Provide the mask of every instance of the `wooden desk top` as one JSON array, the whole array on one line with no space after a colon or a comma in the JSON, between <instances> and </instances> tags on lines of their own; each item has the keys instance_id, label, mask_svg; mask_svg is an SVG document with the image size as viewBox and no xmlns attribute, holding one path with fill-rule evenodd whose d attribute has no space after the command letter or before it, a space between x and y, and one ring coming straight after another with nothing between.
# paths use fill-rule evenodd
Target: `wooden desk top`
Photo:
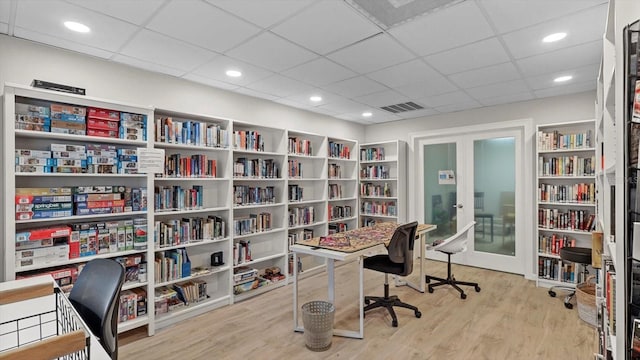
<instances>
[{"instance_id":1,"label":"wooden desk top","mask_svg":"<svg viewBox=\"0 0 640 360\"><path fill-rule=\"evenodd\" d=\"M392 222L382 222L369 227L363 227L347 231L321 237L316 237L311 239L298 241L297 244L351 253L384 243L388 243L399 224ZM419 224L415 235L434 230L437 226L429 224Z\"/></svg>"}]
</instances>

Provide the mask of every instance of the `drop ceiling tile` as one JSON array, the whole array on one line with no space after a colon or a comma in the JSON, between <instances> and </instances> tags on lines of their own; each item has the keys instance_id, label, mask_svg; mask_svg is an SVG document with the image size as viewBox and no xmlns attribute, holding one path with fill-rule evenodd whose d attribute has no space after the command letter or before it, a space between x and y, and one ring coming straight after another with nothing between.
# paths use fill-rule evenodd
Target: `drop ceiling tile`
<instances>
[{"instance_id":1,"label":"drop ceiling tile","mask_svg":"<svg viewBox=\"0 0 640 360\"><path fill-rule=\"evenodd\" d=\"M231 84L205 77L191 73L182 76L182 78L191 81L210 86L222 89L229 90L234 90L239 88L239 85Z\"/></svg>"},{"instance_id":2,"label":"drop ceiling tile","mask_svg":"<svg viewBox=\"0 0 640 360\"><path fill-rule=\"evenodd\" d=\"M409 84L397 87L396 91L412 99L423 98L453 91L457 88L450 81L440 75L439 77L434 77L427 81Z\"/></svg>"},{"instance_id":3,"label":"drop ceiling tile","mask_svg":"<svg viewBox=\"0 0 640 360\"><path fill-rule=\"evenodd\" d=\"M426 108L425 109L410 111L397 114L396 114L399 118L404 119L411 119L415 118L426 117L435 115L439 113L436 109Z\"/></svg>"},{"instance_id":4,"label":"drop ceiling tile","mask_svg":"<svg viewBox=\"0 0 640 360\"><path fill-rule=\"evenodd\" d=\"M267 77L273 75L273 73L267 70L227 57L223 55L219 55L209 62L202 65L194 70L193 73L194 74L224 82L243 86ZM226 75L227 70L238 70L242 72L242 76L235 78Z\"/></svg>"},{"instance_id":5,"label":"drop ceiling tile","mask_svg":"<svg viewBox=\"0 0 640 360\"><path fill-rule=\"evenodd\" d=\"M195 68L211 60L216 54L201 48L168 37L164 35L147 30L142 30L122 49L121 54L138 59L189 72Z\"/></svg>"},{"instance_id":6,"label":"drop ceiling tile","mask_svg":"<svg viewBox=\"0 0 640 360\"><path fill-rule=\"evenodd\" d=\"M245 86L247 88L262 92L280 97L284 97L311 90L312 86L300 82L277 74Z\"/></svg>"},{"instance_id":7,"label":"drop ceiling tile","mask_svg":"<svg viewBox=\"0 0 640 360\"><path fill-rule=\"evenodd\" d=\"M473 109L478 108L483 106L483 105L476 101L468 101L470 102L465 102L435 107L435 111L436 110L442 113L448 113L461 111Z\"/></svg>"},{"instance_id":8,"label":"drop ceiling tile","mask_svg":"<svg viewBox=\"0 0 640 360\"><path fill-rule=\"evenodd\" d=\"M342 1L317 1L314 5L293 16L271 29L275 33L300 45L315 52L323 55L359 41L380 32L380 29Z\"/></svg>"},{"instance_id":9,"label":"drop ceiling tile","mask_svg":"<svg viewBox=\"0 0 640 360\"><path fill-rule=\"evenodd\" d=\"M134 1L128 0L111 0L107 1L101 0L66 0L69 2L101 13L107 15L138 25L145 23L151 15L155 13L166 0L138 0Z\"/></svg>"},{"instance_id":10,"label":"drop ceiling tile","mask_svg":"<svg viewBox=\"0 0 640 360\"><path fill-rule=\"evenodd\" d=\"M340 64L345 66L358 73L363 74L378 70L387 67L413 59L415 56L399 44L396 40L385 34L380 34L337 51L327 56L329 58Z\"/></svg>"},{"instance_id":11,"label":"drop ceiling tile","mask_svg":"<svg viewBox=\"0 0 640 360\"><path fill-rule=\"evenodd\" d=\"M354 120L358 120L367 121L373 123L382 123L392 121L398 121L404 118L399 114L395 114L382 110L377 109L373 109L368 111L372 113L372 117L363 117L361 113L354 114Z\"/></svg>"},{"instance_id":12,"label":"drop ceiling tile","mask_svg":"<svg viewBox=\"0 0 640 360\"><path fill-rule=\"evenodd\" d=\"M385 86L366 77L362 76L358 76L353 78L333 83L323 86L323 88L331 92L344 96L348 98L352 98L376 92L382 91L387 89Z\"/></svg>"},{"instance_id":13,"label":"drop ceiling tile","mask_svg":"<svg viewBox=\"0 0 640 360\"><path fill-rule=\"evenodd\" d=\"M315 86L320 86L352 77L358 75L352 71L325 58L319 58L283 72L283 75L293 78L297 80L311 84Z\"/></svg>"},{"instance_id":14,"label":"drop ceiling tile","mask_svg":"<svg viewBox=\"0 0 640 360\"><path fill-rule=\"evenodd\" d=\"M555 96L577 93L581 92L590 91L596 89L596 82L594 77L594 80L580 83L570 84L543 89L535 90L534 93L537 98L541 98Z\"/></svg>"},{"instance_id":15,"label":"drop ceiling tile","mask_svg":"<svg viewBox=\"0 0 640 360\"><path fill-rule=\"evenodd\" d=\"M273 101L287 106L294 107L300 109L305 109L305 110L309 107L304 104L291 100L287 98L280 98Z\"/></svg>"},{"instance_id":16,"label":"drop ceiling tile","mask_svg":"<svg viewBox=\"0 0 640 360\"><path fill-rule=\"evenodd\" d=\"M225 12L207 3L197 0L173 0L158 13L148 24L147 28L183 41L197 45L216 52L223 52L237 45L260 32L260 28Z\"/></svg>"},{"instance_id":17,"label":"drop ceiling tile","mask_svg":"<svg viewBox=\"0 0 640 360\"><path fill-rule=\"evenodd\" d=\"M436 54L425 57L426 61L437 70L446 75L506 62L511 60L497 38L493 37L488 39Z\"/></svg>"},{"instance_id":18,"label":"drop ceiling tile","mask_svg":"<svg viewBox=\"0 0 640 360\"><path fill-rule=\"evenodd\" d=\"M407 102L411 100L410 98L400 93L393 90L386 90L384 91L375 93L355 98L354 100L361 103L376 107L380 107L390 105Z\"/></svg>"},{"instance_id":19,"label":"drop ceiling tile","mask_svg":"<svg viewBox=\"0 0 640 360\"><path fill-rule=\"evenodd\" d=\"M303 104L307 107L316 107L343 99L341 96L334 94L318 88L314 88L305 92L289 96L287 99ZM319 96L323 99L318 102L314 102L310 100L310 96Z\"/></svg>"},{"instance_id":20,"label":"drop ceiling tile","mask_svg":"<svg viewBox=\"0 0 640 360\"><path fill-rule=\"evenodd\" d=\"M447 93L428 97L422 99L418 99L419 103L428 107L433 108L454 104L460 103L473 102L474 100L468 95L464 92L460 91L456 91Z\"/></svg>"},{"instance_id":21,"label":"drop ceiling tile","mask_svg":"<svg viewBox=\"0 0 640 360\"><path fill-rule=\"evenodd\" d=\"M584 44L522 59L516 61L524 77L531 77L542 74L558 72L566 70L589 65L595 62L600 62L602 50L602 41L600 40Z\"/></svg>"},{"instance_id":22,"label":"drop ceiling tile","mask_svg":"<svg viewBox=\"0 0 640 360\"><path fill-rule=\"evenodd\" d=\"M340 114L333 116L339 119L356 123L360 124L367 125L373 124L373 122L366 119L359 118L356 114L347 113L343 114Z\"/></svg>"},{"instance_id":23,"label":"drop ceiling tile","mask_svg":"<svg viewBox=\"0 0 640 360\"><path fill-rule=\"evenodd\" d=\"M519 59L534 55L541 54L564 48L602 39L603 30L605 27L607 6L599 6L579 13L519 30L514 32L503 35L502 38L514 58ZM567 37L562 40L552 43L545 43L541 40L546 36L558 32L563 32L567 33Z\"/></svg>"},{"instance_id":24,"label":"drop ceiling tile","mask_svg":"<svg viewBox=\"0 0 640 360\"><path fill-rule=\"evenodd\" d=\"M165 66L142 60L122 55L115 55L112 60L116 62L124 64L141 69L148 71L156 72L178 77L184 74L184 70L177 69L167 66Z\"/></svg>"},{"instance_id":25,"label":"drop ceiling tile","mask_svg":"<svg viewBox=\"0 0 640 360\"><path fill-rule=\"evenodd\" d=\"M410 49L423 56L454 48L493 36L494 34L490 26L474 1L465 1L416 19L391 29L389 33Z\"/></svg>"},{"instance_id":26,"label":"drop ceiling tile","mask_svg":"<svg viewBox=\"0 0 640 360\"><path fill-rule=\"evenodd\" d=\"M521 77L514 64L510 62L506 62L506 63L495 65L454 74L449 76L449 79L460 87L466 89L483 85L519 79Z\"/></svg>"},{"instance_id":27,"label":"drop ceiling tile","mask_svg":"<svg viewBox=\"0 0 640 360\"><path fill-rule=\"evenodd\" d=\"M368 77L392 88L416 82L426 81L432 78L442 76L421 60L417 59L374 72L366 75Z\"/></svg>"},{"instance_id":28,"label":"drop ceiling tile","mask_svg":"<svg viewBox=\"0 0 640 360\"><path fill-rule=\"evenodd\" d=\"M606 4L608 0L579 0L581 1L569 0L539 1L513 1L491 0L476 0L486 12L499 33L503 33L526 27L546 21L562 17L590 7L602 4ZM601 32L604 28L600 28Z\"/></svg>"},{"instance_id":29,"label":"drop ceiling tile","mask_svg":"<svg viewBox=\"0 0 640 360\"><path fill-rule=\"evenodd\" d=\"M233 91L241 94L248 95L253 97L260 98L273 101L279 99L277 96L275 96L261 92L247 88L241 87L238 88Z\"/></svg>"},{"instance_id":30,"label":"drop ceiling tile","mask_svg":"<svg viewBox=\"0 0 640 360\"><path fill-rule=\"evenodd\" d=\"M8 24L4 23L0 23L0 33L7 34L8 34Z\"/></svg>"},{"instance_id":31,"label":"drop ceiling tile","mask_svg":"<svg viewBox=\"0 0 640 360\"><path fill-rule=\"evenodd\" d=\"M526 84L523 80L514 80L511 81L476 87L475 88L467 89L466 92L476 100L483 99L505 96L507 96L510 94L514 94L523 93L529 91Z\"/></svg>"},{"instance_id":32,"label":"drop ceiling tile","mask_svg":"<svg viewBox=\"0 0 640 360\"><path fill-rule=\"evenodd\" d=\"M326 108L316 107L310 110L313 111L313 112L331 116L335 116L339 114L339 112Z\"/></svg>"},{"instance_id":33,"label":"drop ceiling tile","mask_svg":"<svg viewBox=\"0 0 640 360\"><path fill-rule=\"evenodd\" d=\"M534 95L530 92L523 92L517 93L513 92L515 93L503 95L495 97L489 97L478 100L482 105L487 106L492 106L496 105L513 103L531 100L534 99Z\"/></svg>"},{"instance_id":34,"label":"drop ceiling tile","mask_svg":"<svg viewBox=\"0 0 640 360\"><path fill-rule=\"evenodd\" d=\"M11 3L11 1L2 0L4 1L0 1L0 23L3 23L8 24L10 19Z\"/></svg>"},{"instance_id":35,"label":"drop ceiling tile","mask_svg":"<svg viewBox=\"0 0 640 360\"><path fill-rule=\"evenodd\" d=\"M205 0L208 2L235 15L264 28L267 28L281 21L312 3L312 0L280 0L258 1L240 1L218 0Z\"/></svg>"},{"instance_id":36,"label":"drop ceiling tile","mask_svg":"<svg viewBox=\"0 0 640 360\"><path fill-rule=\"evenodd\" d=\"M14 30L14 35L19 38L22 38L41 43L73 51L107 59L113 56L114 53L79 43L37 32L17 27Z\"/></svg>"},{"instance_id":37,"label":"drop ceiling tile","mask_svg":"<svg viewBox=\"0 0 640 360\"><path fill-rule=\"evenodd\" d=\"M242 60L248 63L268 69L277 72L288 69L308 61L317 57L315 54L275 35L269 32L265 32L226 53L228 56Z\"/></svg>"},{"instance_id":38,"label":"drop ceiling tile","mask_svg":"<svg viewBox=\"0 0 640 360\"><path fill-rule=\"evenodd\" d=\"M599 64L593 64L589 66L559 72L541 75L525 79L526 81L533 90L537 90L549 88L562 87L577 83L591 82L595 85L598 74L600 68ZM560 76L564 76L569 75L573 77L571 80L565 83L555 83L554 79Z\"/></svg>"},{"instance_id":39,"label":"drop ceiling tile","mask_svg":"<svg viewBox=\"0 0 640 360\"><path fill-rule=\"evenodd\" d=\"M43 1L23 0L17 2L17 12L15 22L16 27L32 32L44 34L46 38L55 38L113 52L118 51L125 42L137 31L137 27L128 23L66 2L50 0L51 1ZM63 21L76 21L84 24L91 28L90 33L79 33L71 31L63 25Z\"/></svg>"},{"instance_id":40,"label":"drop ceiling tile","mask_svg":"<svg viewBox=\"0 0 640 360\"><path fill-rule=\"evenodd\" d=\"M370 108L370 107L364 104L346 99L339 99L339 100L323 105L319 106L313 109L326 109L338 112L340 114L351 113L356 114L360 114L364 111Z\"/></svg>"}]
</instances>

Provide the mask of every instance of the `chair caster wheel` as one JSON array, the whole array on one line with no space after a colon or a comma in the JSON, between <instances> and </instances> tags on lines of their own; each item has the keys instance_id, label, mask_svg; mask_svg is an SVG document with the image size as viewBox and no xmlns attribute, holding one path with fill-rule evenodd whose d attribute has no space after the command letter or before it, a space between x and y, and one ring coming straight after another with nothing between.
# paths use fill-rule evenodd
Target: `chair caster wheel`
<instances>
[{"instance_id":1,"label":"chair caster wheel","mask_svg":"<svg viewBox=\"0 0 640 360\"><path fill-rule=\"evenodd\" d=\"M463 293L461 293L461 299L466 299L467 295Z\"/></svg>"},{"instance_id":2,"label":"chair caster wheel","mask_svg":"<svg viewBox=\"0 0 640 360\"><path fill-rule=\"evenodd\" d=\"M573 309L573 305L570 303L564 303L565 308L569 309Z\"/></svg>"},{"instance_id":3,"label":"chair caster wheel","mask_svg":"<svg viewBox=\"0 0 640 360\"><path fill-rule=\"evenodd\" d=\"M416 311L415 314L416 318L421 318L422 315L420 311Z\"/></svg>"},{"instance_id":4,"label":"chair caster wheel","mask_svg":"<svg viewBox=\"0 0 640 360\"><path fill-rule=\"evenodd\" d=\"M429 277L426 277L425 281L428 285L429 284L431 280L430 279Z\"/></svg>"},{"instance_id":5,"label":"chair caster wheel","mask_svg":"<svg viewBox=\"0 0 640 360\"><path fill-rule=\"evenodd\" d=\"M481 290L482 289L478 286L475 286L475 290L476 292L480 292Z\"/></svg>"},{"instance_id":6,"label":"chair caster wheel","mask_svg":"<svg viewBox=\"0 0 640 360\"><path fill-rule=\"evenodd\" d=\"M550 297L556 297L556 295L555 291L551 290L549 290L548 293Z\"/></svg>"},{"instance_id":7,"label":"chair caster wheel","mask_svg":"<svg viewBox=\"0 0 640 360\"><path fill-rule=\"evenodd\" d=\"M364 303L366 304L364 305L369 305L370 304L370 300L366 299L365 299Z\"/></svg>"},{"instance_id":8,"label":"chair caster wheel","mask_svg":"<svg viewBox=\"0 0 640 360\"><path fill-rule=\"evenodd\" d=\"M394 327L398 327L398 323L397 320L393 320L392 322L392 326Z\"/></svg>"},{"instance_id":9,"label":"chair caster wheel","mask_svg":"<svg viewBox=\"0 0 640 360\"><path fill-rule=\"evenodd\" d=\"M430 285L428 288L428 292L431 293L435 292L434 291L434 290Z\"/></svg>"}]
</instances>

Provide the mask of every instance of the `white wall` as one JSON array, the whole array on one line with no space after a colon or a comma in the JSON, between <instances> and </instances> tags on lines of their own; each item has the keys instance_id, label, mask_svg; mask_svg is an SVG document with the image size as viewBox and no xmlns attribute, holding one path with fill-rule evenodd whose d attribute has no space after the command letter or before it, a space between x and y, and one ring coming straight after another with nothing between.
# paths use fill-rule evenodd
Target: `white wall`
<instances>
[{"instance_id":1,"label":"white wall","mask_svg":"<svg viewBox=\"0 0 640 360\"><path fill-rule=\"evenodd\" d=\"M61 49L3 35L0 35L0 85L7 82L25 85L30 85L33 79L37 79L85 88L88 96L188 113L204 114L235 119L240 121L296 130L362 141L364 137L364 125L358 124L278 104L273 102L218 89L166 75L154 73Z\"/></svg>"}]
</instances>

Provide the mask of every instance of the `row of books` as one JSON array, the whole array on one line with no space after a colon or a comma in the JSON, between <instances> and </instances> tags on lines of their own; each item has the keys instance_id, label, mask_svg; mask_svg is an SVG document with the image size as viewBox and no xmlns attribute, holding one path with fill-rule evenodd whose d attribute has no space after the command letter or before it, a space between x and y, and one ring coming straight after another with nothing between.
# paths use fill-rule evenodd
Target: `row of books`
<instances>
[{"instance_id":1,"label":"row of books","mask_svg":"<svg viewBox=\"0 0 640 360\"><path fill-rule=\"evenodd\" d=\"M98 108L52 103L44 106L22 103L15 103L15 129L78 135L84 135L113 138L118 138L139 141L146 141L146 115L130 113Z\"/></svg>"},{"instance_id":2,"label":"row of books","mask_svg":"<svg viewBox=\"0 0 640 360\"><path fill-rule=\"evenodd\" d=\"M234 177L261 178L280 178L280 165L273 159L255 159L239 158L234 161L233 174Z\"/></svg>"},{"instance_id":3,"label":"row of books","mask_svg":"<svg viewBox=\"0 0 640 360\"><path fill-rule=\"evenodd\" d=\"M583 269L584 265L576 263L564 263L562 260L553 258L539 257L538 264L538 277L545 279L559 281L568 283L577 284L586 281L586 278Z\"/></svg>"},{"instance_id":4,"label":"row of books","mask_svg":"<svg viewBox=\"0 0 640 360\"><path fill-rule=\"evenodd\" d=\"M560 249L564 247L571 247L575 246L576 242L576 238L570 238L566 235L560 235L555 233L550 235L541 234L538 238L538 249L539 253L546 254L550 254L557 255L560 253Z\"/></svg>"},{"instance_id":5,"label":"row of books","mask_svg":"<svg viewBox=\"0 0 640 360\"><path fill-rule=\"evenodd\" d=\"M315 221L315 212L312 206L300 208L290 208L288 211L288 222L289 226L296 226L313 224Z\"/></svg>"},{"instance_id":6,"label":"row of books","mask_svg":"<svg viewBox=\"0 0 640 360\"><path fill-rule=\"evenodd\" d=\"M158 315L167 313L193 303L200 302L208 298L207 289L207 283L201 279L195 279L184 282L174 284L170 286L164 286L155 289L155 296L154 300L155 306L155 314Z\"/></svg>"},{"instance_id":7,"label":"row of books","mask_svg":"<svg viewBox=\"0 0 640 360\"><path fill-rule=\"evenodd\" d=\"M297 243L298 241L312 239L314 234L314 233L313 229L303 229L300 231L290 231L288 234L288 246L290 246Z\"/></svg>"},{"instance_id":8,"label":"row of books","mask_svg":"<svg viewBox=\"0 0 640 360\"><path fill-rule=\"evenodd\" d=\"M303 193L304 188L296 184L289 184L288 187L288 201L300 201L304 200Z\"/></svg>"},{"instance_id":9,"label":"row of books","mask_svg":"<svg viewBox=\"0 0 640 360\"><path fill-rule=\"evenodd\" d=\"M376 215L397 216L397 205L395 201L388 201L380 202L372 201L374 202L369 201L365 201L361 203L361 213L364 215Z\"/></svg>"},{"instance_id":10,"label":"row of books","mask_svg":"<svg viewBox=\"0 0 640 360\"><path fill-rule=\"evenodd\" d=\"M191 275L191 264L186 249L182 248L180 249L175 249L164 251L156 252L154 262L155 270L154 275L156 283L160 283L187 277Z\"/></svg>"},{"instance_id":11,"label":"row of books","mask_svg":"<svg viewBox=\"0 0 640 360\"><path fill-rule=\"evenodd\" d=\"M258 187L243 185L233 185L233 196L234 206L252 205L261 204L268 204L276 202L276 192L274 186Z\"/></svg>"},{"instance_id":12,"label":"row of books","mask_svg":"<svg viewBox=\"0 0 640 360\"><path fill-rule=\"evenodd\" d=\"M542 176L594 176L596 163L595 156L589 157L580 157L576 155L572 156L568 156L547 158L540 156L538 159L538 173Z\"/></svg>"},{"instance_id":13,"label":"row of books","mask_svg":"<svg viewBox=\"0 0 640 360\"><path fill-rule=\"evenodd\" d=\"M345 231L349 230L349 227L347 223L344 223L339 222L335 223L332 223L328 225L328 234L334 234Z\"/></svg>"},{"instance_id":14,"label":"row of books","mask_svg":"<svg viewBox=\"0 0 640 360\"><path fill-rule=\"evenodd\" d=\"M167 211L182 210L199 209L203 207L204 203L203 199L204 195L204 189L202 185L194 185L189 189L184 189L182 186L176 185L170 186L156 186L154 189L154 207L156 211Z\"/></svg>"},{"instance_id":15,"label":"row of books","mask_svg":"<svg viewBox=\"0 0 640 360\"><path fill-rule=\"evenodd\" d=\"M187 177L188 178L192 177L199 178L205 177L207 178L211 177L215 178L217 175L217 159L209 159L206 154L191 155L172 154L165 156L165 162L164 171L162 175L164 177L183 178Z\"/></svg>"},{"instance_id":16,"label":"row of books","mask_svg":"<svg viewBox=\"0 0 640 360\"><path fill-rule=\"evenodd\" d=\"M340 143L335 142L333 141L329 141L328 144L328 156L331 158L349 159L351 158L350 153L350 147L347 145Z\"/></svg>"},{"instance_id":17,"label":"row of books","mask_svg":"<svg viewBox=\"0 0 640 360\"><path fill-rule=\"evenodd\" d=\"M577 184L566 185L546 184L540 184L538 188L538 201L547 202L587 203L591 204L595 203L595 183L579 183Z\"/></svg>"},{"instance_id":18,"label":"row of books","mask_svg":"<svg viewBox=\"0 0 640 360\"><path fill-rule=\"evenodd\" d=\"M187 244L206 240L223 239L226 235L226 227L224 219L218 216L210 215L207 217L189 217L178 219L172 219L161 221L155 221L154 226L154 239L155 247L159 248Z\"/></svg>"},{"instance_id":19,"label":"row of books","mask_svg":"<svg viewBox=\"0 0 640 360\"><path fill-rule=\"evenodd\" d=\"M237 130L233 130L233 147L236 149L258 151L264 151L264 137L257 131Z\"/></svg>"},{"instance_id":20,"label":"row of books","mask_svg":"<svg viewBox=\"0 0 640 360\"><path fill-rule=\"evenodd\" d=\"M363 196L392 197L391 189L390 185L385 182L384 185L375 184L371 183L360 183L360 195Z\"/></svg>"},{"instance_id":21,"label":"row of books","mask_svg":"<svg viewBox=\"0 0 640 360\"><path fill-rule=\"evenodd\" d=\"M546 229L556 229L582 231L591 231L595 230L595 214L589 214L589 211L585 210L574 210L570 209L563 212L563 210L555 208L556 209L538 209L538 227Z\"/></svg>"},{"instance_id":22,"label":"row of books","mask_svg":"<svg viewBox=\"0 0 640 360\"><path fill-rule=\"evenodd\" d=\"M342 178L342 168L340 165L336 164L329 164L328 167L328 177L331 178Z\"/></svg>"},{"instance_id":23,"label":"row of books","mask_svg":"<svg viewBox=\"0 0 640 360\"><path fill-rule=\"evenodd\" d=\"M20 173L82 173L105 174L138 174L138 168L137 149L117 148L112 145L94 144L80 145L58 144L50 144L49 150L15 149L15 172Z\"/></svg>"},{"instance_id":24,"label":"row of books","mask_svg":"<svg viewBox=\"0 0 640 360\"><path fill-rule=\"evenodd\" d=\"M343 189L342 185L338 184L329 184L328 187L328 195L329 199L339 199L343 197L343 194L342 189Z\"/></svg>"},{"instance_id":25,"label":"row of books","mask_svg":"<svg viewBox=\"0 0 640 360\"><path fill-rule=\"evenodd\" d=\"M249 240L245 241L246 240L241 240L233 244L233 265L235 266L246 263L252 261L251 248L251 243Z\"/></svg>"},{"instance_id":26,"label":"row of books","mask_svg":"<svg viewBox=\"0 0 640 360\"><path fill-rule=\"evenodd\" d=\"M390 178L390 168L385 165L372 165L361 168L360 173L360 179L386 179Z\"/></svg>"},{"instance_id":27,"label":"row of books","mask_svg":"<svg viewBox=\"0 0 640 360\"><path fill-rule=\"evenodd\" d=\"M188 145L222 148L229 148L228 130L222 128L219 124L202 122L193 120L177 120L170 117L159 117L155 119L155 141L161 143Z\"/></svg>"},{"instance_id":28,"label":"row of books","mask_svg":"<svg viewBox=\"0 0 640 360\"><path fill-rule=\"evenodd\" d=\"M593 147L592 140L592 133L590 129L585 132L565 134L560 133L557 129L556 131L550 132L539 131L538 136L538 149L543 151L567 149L581 149Z\"/></svg>"},{"instance_id":29,"label":"row of books","mask_svg":"<svg viewBox=\"0 0 640 360\"><path fill-rule=\"evenodd\" d=\"M385 160L385 148L383 147L374 147L376 148L372 148L360 149L360 160L363 161L378 161Z\"/></svg>"},{"instance_id":30,"label":"row of books","mask_svg":"<svg viewBox=\"0 0 640 360\"><path fill-rule=\"evenodd\" d=\"M117 185L113 186L86 186L51 188L16 188L15 203L16 207L15 220L25 220L67 217L76 215L81 216L141 211L146 211L147 196L145 187L132 187Z\"/></svg>"},{"instance_id":31,"label":"row of books","mask_svg":"<svg viewBox=\"0 0 640 360\"><path fill-rule=\"evenodd\" d=\"M288 137L288 153L291 154L300 155L313 156L313 151L312 142L307 139L299 139L296 137Z\"/></svg>"},{"instance_id":32,"label":"row of books","mask_svg":"<svg viewBox=\"0 0 640 360\"><path fill-rule=\"evenodd\" d=\"M347 205L342 206L329 204L328 206L328 210L329 220L333 220L352 217L352 210L351 206Z\"/></svg>"},{"instance_id":33,"label":"row of books","mask_svg":"<svg viewBox=\"0 0 640 360\"><path fill-rule=\"evenodd\" d=\"M118 322L121 323L147 315L147 292L142 288L135 288L128 290L124 290L120 292L118 308Z\"/></svg>"},{"instance_id":34,"label":"row of books","mask_svg":"<svg viewBox=\"0 0 640 360\"><path fill-rule=\"evenodd\" d=\"M303 163L297 160L288 160L288 177L291 178L299 178L303 177Z\"/></svg>"},{"instance_id":35,"label":"row of books","mask_svg":"<svg viewBox=\"0 0 640 360\"><path fill-rule=\"evenodd\" d=\"M272 217L270 213L263 212L259 214L250 214L246 216L234 219L234 236L244 235L267 231L272 228Z\"/></svg>"}]
</instances>

